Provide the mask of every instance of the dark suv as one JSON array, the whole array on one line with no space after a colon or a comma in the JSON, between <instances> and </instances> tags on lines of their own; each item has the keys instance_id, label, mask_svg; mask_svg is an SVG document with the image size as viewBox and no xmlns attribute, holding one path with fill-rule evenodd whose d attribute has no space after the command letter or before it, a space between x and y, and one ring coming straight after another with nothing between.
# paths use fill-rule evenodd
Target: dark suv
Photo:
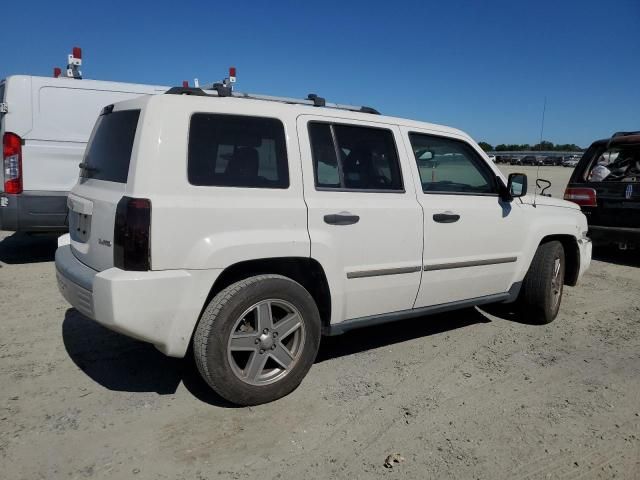
<instances>
[{"instance_id":1,"label":"dark suv","mask_svg":"<svg viewBox=\"0 0 640 480\"><path fill-rule=\"evenodd\" d=\"M589 223L589 234L595 245L616 244L621 248L640 246L640 131L636 132L617 132L611 138L595 141L584 154L573 172L564 195L565 199L579 204Z\"/></svg>"}]
</instances>

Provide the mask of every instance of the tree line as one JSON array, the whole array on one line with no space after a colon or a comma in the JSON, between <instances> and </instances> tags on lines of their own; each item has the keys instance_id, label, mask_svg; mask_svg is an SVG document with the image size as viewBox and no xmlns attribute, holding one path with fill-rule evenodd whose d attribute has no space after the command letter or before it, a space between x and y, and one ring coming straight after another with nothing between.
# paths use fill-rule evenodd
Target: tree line
<instances>
[{"instance_id":1,"label":"tree line","mask_svg":"<svg viewBox=\"0 0 640 480\"><path fill-rule=\"evenodd\" d=\"M555 144L549 141L543 141L535 145L525 144L500 144L495 146L483 141L478 144L485 151L584 151L584 149L574 144Z\"/></svg>"}]
</instances>

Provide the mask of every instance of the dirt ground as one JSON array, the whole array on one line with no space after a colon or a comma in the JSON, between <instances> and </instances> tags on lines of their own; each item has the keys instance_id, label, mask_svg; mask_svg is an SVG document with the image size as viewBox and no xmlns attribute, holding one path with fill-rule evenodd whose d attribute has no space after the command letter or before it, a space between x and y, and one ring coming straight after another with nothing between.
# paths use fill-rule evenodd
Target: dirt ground
<instances>
[{"instance_id":1,"label":"dirt ground","mask_svg":"<svg viewBox=\"0 0 640 480\"><path fill-rule=\"evenodd\" d=\"M253 408L234 408L211 393L199 378L191 361L166 358L152 347L108 331L69 308L57 291L53 262L55 239L0 234L0 477L14 480L96 478L201 479L426 478L445 479L640 478L640 252L600 252L580 286L566 289L559 318L547 327L522 324L505 311L472 309L371 328L324 340L316 363L298 390L277 402ZM560 194L570 170L551 167ZM405 460L389 469L383 466L387 456L398 452Z\"/></svg>"}]
</instances>

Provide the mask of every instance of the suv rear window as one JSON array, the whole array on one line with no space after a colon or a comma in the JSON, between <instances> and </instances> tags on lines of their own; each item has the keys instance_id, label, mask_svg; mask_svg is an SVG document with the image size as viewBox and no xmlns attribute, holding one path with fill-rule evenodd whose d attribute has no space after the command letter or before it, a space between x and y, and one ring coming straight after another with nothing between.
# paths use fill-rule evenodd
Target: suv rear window
<instances>
[{"instance_id":1,"label":"suv rear window","mask_svg":"<svg viewBox=\"0 0 640 480\"><path fill-rule=\"evenodd\" d=\"M606 144L594 151L585 175L585 180L592 182L640 182L640 144L636 143L613 145L607 148Z\"/></svg>"},{"instance_id":2,"label":"suv rear window","mask_svg":"<svg viewBox=\"0 0 640 480\"><path fill-rule=\"evenodd\" d=\"M188 156L188 179L191 184L199 186L225 186L259 188L289 188L289 176L284 127L278 119L246 116L198 113L192 116L190 124Z\"/></svg>"},{"instance_id":3,"label":"suv rear window","mask_svg":"<svg viewBox=\"0 0 640 480\"><path fill-rule=\"evenodd\" d=\"M121 110L99 116L89 141L81 167L80 176L100 180L122 183L126 183L132 151L140 110Z\"/></svg>"}]
</instances>

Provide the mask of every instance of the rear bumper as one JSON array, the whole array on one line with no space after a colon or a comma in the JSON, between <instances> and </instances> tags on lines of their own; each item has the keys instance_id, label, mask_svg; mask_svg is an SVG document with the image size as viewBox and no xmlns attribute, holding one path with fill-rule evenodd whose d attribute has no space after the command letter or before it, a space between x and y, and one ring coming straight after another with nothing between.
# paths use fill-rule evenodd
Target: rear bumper
<instances>
[{"instance_id":1,"label":"rear bumper","mask_svg":"<svg viewBox=\"0 0 640 480\"><path fill-rule=\"evenodd\" d=\"M589 225L589 236L593 241L595 245L620 244L620 243L629 244L640 245L640 228L616 227L601 226Z\"/></svg>"},{"instance_id":2,"label":"rear bumper","mask_svg":"<svg viewBox=\"0 0 640 480\"><path fill-rule=\"evenodd\" d=\"M99 272L85 265L74 256L69 245L57 248L55 261L59 289L64 298L81 313L108 328L134 338L154 344L164 354L175 357L182 357L186 354L192 334L213 283L221 270L175 270L134 272L112 268Z\"/></svg>"},{"instance_id":3,"label":"rear bumper","mask_svg":"<svg viewBox=\"0 0 640 480\"><path fill-rule=\"evenodd\" d=\"M31 232L56 232L68 230L67 219L67 192L41 191L29 191L19 194L0 193L0 230Z\"/></svg>"}]
</instances>

